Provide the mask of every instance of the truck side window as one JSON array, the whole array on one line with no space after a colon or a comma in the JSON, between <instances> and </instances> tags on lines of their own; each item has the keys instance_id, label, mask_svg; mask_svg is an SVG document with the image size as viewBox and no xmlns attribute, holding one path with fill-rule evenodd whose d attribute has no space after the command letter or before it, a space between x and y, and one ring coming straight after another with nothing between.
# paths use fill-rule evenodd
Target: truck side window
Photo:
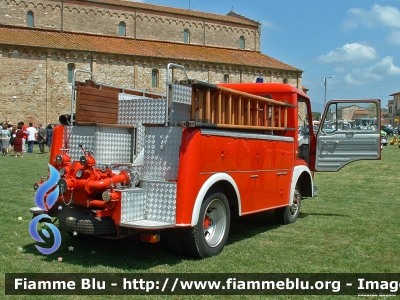
<instances>
[{"instance_id":1,"label":"truck side window","mask_svg":"<svg viewBox=\"0 0 400 300\"><path fill-rule=\"evenodd\" d=\"M327 133L331 133L335 131L336 129L336 104L331 104L325 112L325 114L322 125L321 130L322 132Z\"/></svg>"},{"instance_id":2,"label":"truck side window","mask_svg":"<svg viewBox=\"0 0 400 300\"><path fill-rule=\"evenodd\" d=\"M375 103L371 103L365 102L366 103L346 102L331 103L325 112L325 114L321 130L323 133L331 133L335 131L357 131L361 130L374 131L378 130L377 121L377 108Z\"/></svg>"},{"instance_id":3,"label":"truck side window","mask_svg":"<svg viewBox=\"0 0 400 300\"><path fill-rule=\"evenodd\" d=\"M298 104L298 121L299 131L304 134L308 134L309 132L309 120L308 116L307 103L300 98L299 97Z\"/></svg>"},{"instance_id":4,"label":"truck side window","mask_svg":"<svg viewBox=\"0 0 400 300\"><path fill-rule=\"evenodd\" d=\"M309 164L310 154L310 129L309 118L308 113L307 102L300 97L298 99L298 138L297 136L298 142L298 146L299 158L305 160L307 164Z\"/></svg>"}]
</instances>

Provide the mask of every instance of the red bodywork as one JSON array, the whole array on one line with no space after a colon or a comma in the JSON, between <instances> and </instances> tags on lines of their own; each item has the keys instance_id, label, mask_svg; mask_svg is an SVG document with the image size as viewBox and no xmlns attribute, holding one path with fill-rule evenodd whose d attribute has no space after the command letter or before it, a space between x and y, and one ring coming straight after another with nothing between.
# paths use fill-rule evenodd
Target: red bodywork
<instances>
[{"instance_id":1,"label":"red bodywork","mask_svg":"<svg viewBox=\"0 0 400 300\"><path fill-rule=\"evenodd\" d=\"M287 205L289 197L289 189L294 163L294 143L278 141L245 139L245 138L224 137L201 134L200 129L184 129L183 134L178 177L177 211L176 216L176 224L185 225L190 224L194 203L200 189L208 178L213 174L221 172L226 173L233 178L239 189L241 200L241 211L243 215L275 207ZM283 176L277 176L281 172L286 174Z\"/></svg>"},{"instance_id":2,"label":"red bodywork","mask_svg":"<svg viewBox=\"0 0 400 300\"><path fill-rule=\"evenodd\" d=\"M300 97L306 104L308 117L312 116L309 99L307 95L289 85L275 84L258 84L221 84L221 86L285 102L293 107L288 110L287 118L289 130L273 133L279 136L293 137L293 141L287 141L268 139L251 139L243 137L232 137L203 134L201 128L183 128L181 144L179 155L179 166L177 179L176 220L176 226L190 226L195 202L200 189L212 174L222 172L232 177L238 187L242 215L288 205L290 194L290 188L294 167L298 165L307 165L305 161L297 158L298 114L297 105ZM95 161L93 157L87 155L88 163L84 166L79 161L71 162L68 155L63 153L64 143L64 126L56 126L53 135L53 143L50 156L50 163L58 169L64 168L66 172L62 177L66 182L67 190L58 200L68 203L73 196L74 204L97 210L97 216L111 216L116 224L120 225L121 215L120 193L113 188L117 184L125 185L132 179L122 170L118 175L107 169L99 169L94 167ZM310 169L314 169L315 151L315 136L310 125L310 144L311 150ZM99 192L108 190L110 200L106 203ZM56 157L61 154L63 159L61 164L56 163ZM76 175L78 170L82 170L82 176L78 179Z\"/></svg>"}]
</instances>

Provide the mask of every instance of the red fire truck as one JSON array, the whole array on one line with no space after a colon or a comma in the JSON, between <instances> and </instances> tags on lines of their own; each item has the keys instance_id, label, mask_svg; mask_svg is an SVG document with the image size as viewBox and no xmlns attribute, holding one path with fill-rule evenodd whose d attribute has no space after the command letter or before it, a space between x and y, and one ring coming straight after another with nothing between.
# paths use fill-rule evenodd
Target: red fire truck
<instances>
[{"instance_id":1,"label":"red fire truck","mask_svg":"<svg viewBox=\"0 0 400 300\"><path fill-rule=\"evenodd\" d=\"M54 130L49 164L59 172L60 178L58 182L59 194L56 204L45 210L35 207L30 210L34 215L45 214L59 219L59 228L74 236L94 235L111 239L123 238L138 233L142 241L155 242L162 241L173 252L203 258L216 255L222 251L228 238L231 218L274 209L278 223L286 224L295 222L298 217L302 198L317 196L317 189L313 182L313 171L336 171L348 163L362 159L380 159L380 101L372 99L329 102L317 133L313 130L310 100L304 92L287 84L267 83L212 84L188 78L184 67L170 63L165 72L167 94L163 95L98 83L91 72L75 70L71 100L71 114L60 116L60 124ZM337 122L356 117L359 110L368 110L369 117L377 119L375 124L367 129L338 129ZM36 189L46 181L35 184Z\"/></svg>"}]
</instances>

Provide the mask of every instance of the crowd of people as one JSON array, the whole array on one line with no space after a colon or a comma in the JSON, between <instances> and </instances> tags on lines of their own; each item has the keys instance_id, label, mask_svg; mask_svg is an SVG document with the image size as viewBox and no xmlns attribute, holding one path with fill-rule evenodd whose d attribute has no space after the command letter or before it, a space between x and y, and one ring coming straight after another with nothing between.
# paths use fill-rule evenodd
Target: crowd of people
<instances>
[{"instance_id":1,"label":"crowd of people","mask_svg":"<svg viewBox=\"0 0 400 300\"><path fill-rule=\"evenodd\" d=\"M36 127L34 127L32 122L27 125L22 121L15 125L10 124L8 120L1 123L1 141L2 155L6 156L9 154L13 155L16 157L23 157L25 153L33 154L34 144L37 143L41 154L45 153L45 146L46 144L50 152L52 140L53 130L53 126L54 125L50 124L45 128L40 124Z\"/></svg>"}]
</instances>

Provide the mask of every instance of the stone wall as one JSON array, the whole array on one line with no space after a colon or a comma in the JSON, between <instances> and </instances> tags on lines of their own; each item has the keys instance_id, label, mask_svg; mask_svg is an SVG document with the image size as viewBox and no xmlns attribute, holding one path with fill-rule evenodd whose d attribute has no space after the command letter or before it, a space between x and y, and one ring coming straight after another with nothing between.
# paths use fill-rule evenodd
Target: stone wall
<instances>
[{"instance_id":1,"label":"stone wall","mask_svg":"<svg viewBox=\"0 0 400 300\"><path fill-rule=\"evenodd\" d=\"M80 1L66 1L42 0L38 1L26 0L0 0L0 24L23 26L27 26L27 11L32 11L34 15L34 27L76 32L83 32L95 34L118 36L120 22L124 22L126 26L126 37L148 40L155 40L184 43L184 29L190 30L190 43L199 45L225 47L238 49L240 36L245 37L245 50L260 51L260 26L243 25L238 23L233 23L186 15L167 13L161 10L160 11L124 6L112 6L99 3Z\"/></svg>"}]
</instances>

